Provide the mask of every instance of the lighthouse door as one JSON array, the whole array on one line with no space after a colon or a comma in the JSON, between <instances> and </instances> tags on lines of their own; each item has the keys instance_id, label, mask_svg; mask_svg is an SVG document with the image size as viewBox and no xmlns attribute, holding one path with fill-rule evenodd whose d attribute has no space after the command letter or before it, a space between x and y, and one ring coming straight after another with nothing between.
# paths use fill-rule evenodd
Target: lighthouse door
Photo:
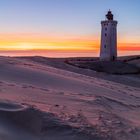
<instances>
[{"instance_id":1,"label":"lighthouse door","mask_svg":"<svg viewBox=\"0 0 140 140\"><path fill-rule=\"evenodd\" d=\"M115 61L115 56L114 57L113 55L112 60Z\"/></svg>"}]
</instances>

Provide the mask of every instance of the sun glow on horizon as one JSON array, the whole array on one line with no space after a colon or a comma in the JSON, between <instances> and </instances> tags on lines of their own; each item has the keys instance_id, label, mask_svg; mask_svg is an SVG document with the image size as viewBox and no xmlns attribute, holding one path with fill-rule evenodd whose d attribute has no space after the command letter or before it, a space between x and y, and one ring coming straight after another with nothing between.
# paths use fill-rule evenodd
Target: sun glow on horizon
<instances>
[{"instance_id":1,"label":"sun glow on horizon","mask_svg":"<svg viewBox=\"0 0 140 140\"><path fill-rule=\"evenodd\" d=\"M1 34L0 37L0 50L1 52L8 51L47 51L56 51L69 52L87 52L94 51L98 52L100 48L100 35L96 36L94 35L80 36L76 37L67 35L68 36L58 35L53 35L39 34L27 33L24 33L20 34ZM120 37L118 40L118 50L123 51L140 51L140 44L139 40L129 39L127 41L126 37L124 40Z\"/></svg>"}]
</instances>

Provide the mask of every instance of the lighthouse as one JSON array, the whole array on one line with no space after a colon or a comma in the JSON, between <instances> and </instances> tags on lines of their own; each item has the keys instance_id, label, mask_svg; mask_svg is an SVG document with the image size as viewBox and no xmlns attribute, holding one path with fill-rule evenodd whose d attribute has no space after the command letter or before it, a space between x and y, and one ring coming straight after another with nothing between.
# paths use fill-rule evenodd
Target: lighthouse
<instances>
[{"instance_id":1,"label":"lighthouse","mask_svg":"<svg viewBox=\"0 0 140 140\"><path fill-rule=\"evenodd\" d=\"M111 11L109 10L106 16L106 20L102 21L101 22L101 28L102 26L101 33L101 39L100 54L100 60L105 61L115 61L117 58L117 24L118 22L114 20L114 17Z\"/></svg>"}]
</instances>

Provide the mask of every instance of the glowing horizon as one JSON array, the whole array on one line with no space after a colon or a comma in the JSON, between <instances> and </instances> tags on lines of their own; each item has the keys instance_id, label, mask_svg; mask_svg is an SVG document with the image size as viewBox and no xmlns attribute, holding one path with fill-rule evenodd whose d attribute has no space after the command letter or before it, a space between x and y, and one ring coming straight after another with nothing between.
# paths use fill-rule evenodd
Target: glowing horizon
<instances>
[{"instance_id":1,"label":"glowing horizon","mask_svg":"<svg viewBox=\"0 0 140 140\"><path fill-rule=\"evenodd\" d=\"M22 1L16 0L2 0L0 7L0 15L1 19L0 26L0 54L7 51L11 52L18 51L50 51L59 52L57 51L66 52L73 52L77 53L81 52L84 53L92 51L99 52L100 44L101 25L100 24L101 20L104 20L106 12L110 8L112 11L116 20L118 21L118 51L132 51L132 55L134 51L140 52L140 18L138 13L140 12L139 6L140 2L136 0L135 3L129 0L124 1L120 0L115 1L111 0L106 1L98 0L91 1L91 0L53 0L26 0Z\"/></svg>"},{"instance_id":2,"label":"glowing horizon","mask_svg":"<svg viewBox=\"0 0 140 140\"><path fill-rule=\"evenodd\" d=\"M99 51L100 47L100 36L95 37L93 36L80 36L76 37L68 36L67 37L63 36L51 36L39 34L23 33L21 34L0 34L0 51L19 51L24 50L49 50L72 51ZM140 51L140 45L139 41L133 41L132 37L131 40L129 38L127 42L126 38L124 41L120 39L118 39L118 50L124 50L129 51L127 50L136 51Z\"/></svg>"}]
</instances>

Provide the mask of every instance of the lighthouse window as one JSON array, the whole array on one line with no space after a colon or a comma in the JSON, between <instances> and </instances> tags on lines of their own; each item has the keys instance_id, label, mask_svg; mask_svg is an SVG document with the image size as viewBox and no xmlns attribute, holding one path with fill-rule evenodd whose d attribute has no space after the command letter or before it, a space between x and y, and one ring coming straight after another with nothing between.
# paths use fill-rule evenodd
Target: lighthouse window
<instances>
[{"instance_id":1,"label":"lighthouse window","mask_svg":"<svg viewBox=\"0 0 140 140\"><path fill-rule=\"evenodd\" d=\"M104 29L107 31L107 28Z\"/></svg>"},{"instance_id":2,"label":"lighthouse window","mask_svg":"<svg viewBox=\"0 0 140 140\"><path fill-rule=\"evenodd\" d=\"M106 32L105 35L106 36L107 36Z\"/></svg>"},{"instance_id":3,"label":"lighthouse window","mask_svg":"<svg viewBox=\"0 0 140 140\"><path fill-rule=\"evenodd\" d=\"M106 48L106 45L104 45L104 48Z\"/></svg>"}]
</instances>

